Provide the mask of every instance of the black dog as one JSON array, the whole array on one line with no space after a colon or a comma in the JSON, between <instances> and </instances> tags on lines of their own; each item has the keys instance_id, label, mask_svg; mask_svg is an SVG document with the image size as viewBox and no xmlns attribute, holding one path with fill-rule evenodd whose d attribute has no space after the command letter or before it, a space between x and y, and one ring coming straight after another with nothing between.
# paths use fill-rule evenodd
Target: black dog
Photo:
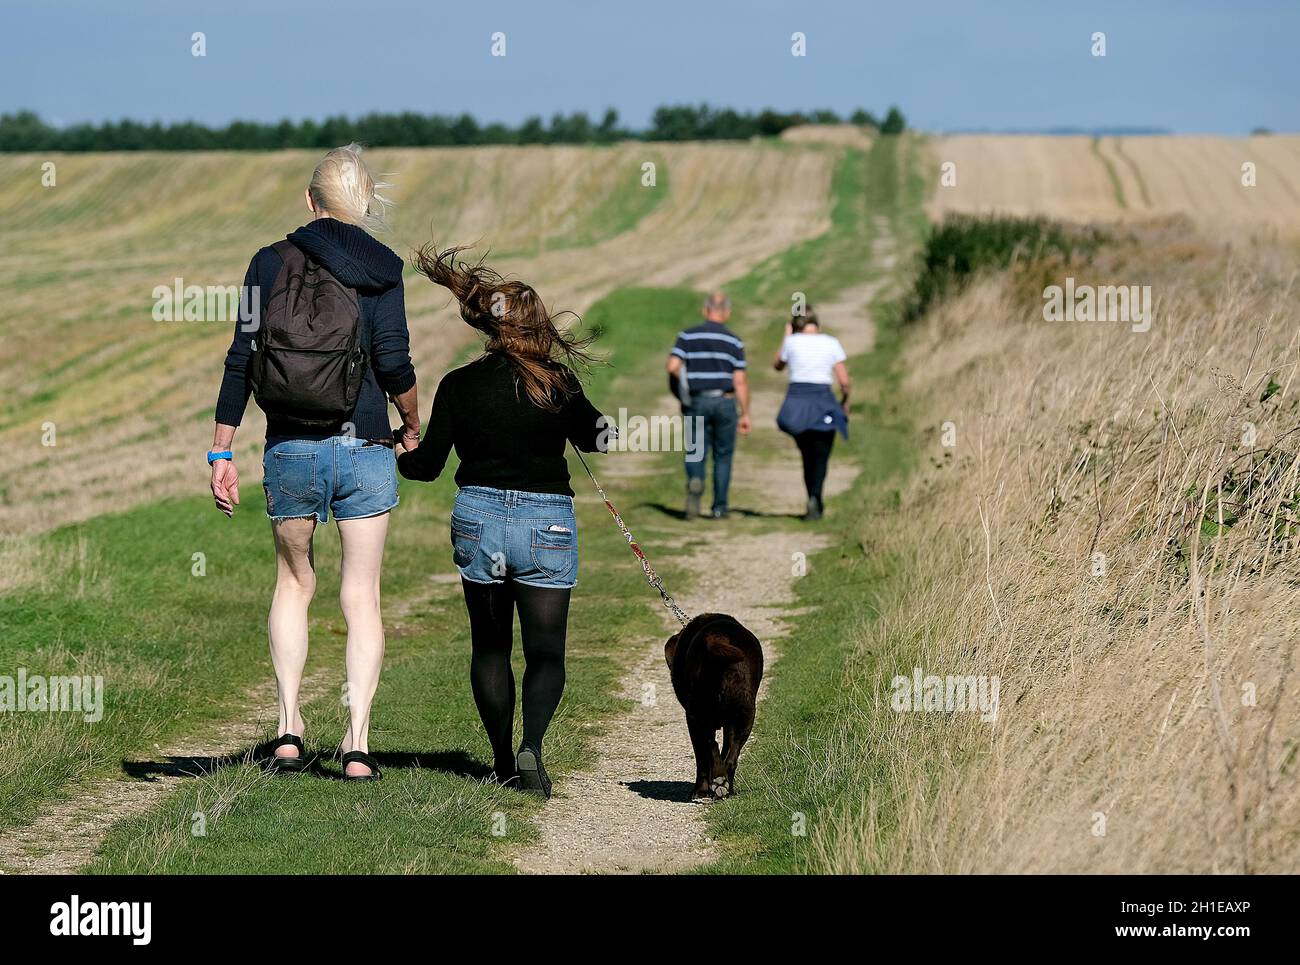
<instances>
[{"instance_id":1,"label":"black dog","mask_svg":"<svg viewBox=\"0 0 1300 965\"><path fill-rule=\"evenodd\" d=\"M711 613L697 616L666 642L665 652L674 691L684 709L698 769L693 798L723 797L733 793L737 760L753 727L757 694L763 671L763 654L759 640L732 616ZM724 744L720 753L715 736L720 727L724 733Z\"/></svg>"}]
</instances>

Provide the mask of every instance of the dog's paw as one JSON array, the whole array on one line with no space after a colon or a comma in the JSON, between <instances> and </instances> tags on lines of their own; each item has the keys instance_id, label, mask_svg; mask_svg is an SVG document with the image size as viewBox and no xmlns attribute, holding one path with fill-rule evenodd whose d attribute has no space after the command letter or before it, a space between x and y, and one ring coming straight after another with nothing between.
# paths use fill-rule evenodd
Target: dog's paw
<instances>
[{"instance_id":1,"label":"dog's paw","mask_svg":"<svg viewBox=\"0 0 1300 965\"><path fill-rule=\"evenodd\" d=\"M727 797L730 792L729 783L726 777L716 777L712 779L711 788L712 793L715 798L719 799Z\"/></svg>"}]
</instances>

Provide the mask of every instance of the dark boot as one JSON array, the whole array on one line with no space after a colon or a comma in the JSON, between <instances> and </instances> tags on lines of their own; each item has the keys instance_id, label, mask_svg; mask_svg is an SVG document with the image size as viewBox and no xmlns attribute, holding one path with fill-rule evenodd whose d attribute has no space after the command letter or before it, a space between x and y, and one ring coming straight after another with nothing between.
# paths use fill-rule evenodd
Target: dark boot
<instances>
[{"instance_id":1,"label":"dark boot","mask_svg":"<svg viewBox=\"0 0 1300 965\"><path fill-rule=\"evenodd\" d=\"M704 486L703 479L693 478L688 481L685 515L688 519L698 517L701 511L701 498Z\"/></svg>"}]
</instances>

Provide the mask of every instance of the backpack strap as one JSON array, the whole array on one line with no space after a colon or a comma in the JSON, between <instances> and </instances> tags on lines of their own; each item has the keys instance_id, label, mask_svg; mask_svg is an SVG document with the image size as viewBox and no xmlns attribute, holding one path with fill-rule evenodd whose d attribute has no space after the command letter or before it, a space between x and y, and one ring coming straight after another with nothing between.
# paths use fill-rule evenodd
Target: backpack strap
<instances>
[{"instance_id":1,"label":"backpack strap","mask_svg":"<svg viewBox=\"0 0 1300 965\"><path fill-rule=\"evenodd\" d=\"M287 239L284 239L275 243L271 247L282 259L282 269L302 271L305 267L307 258L303 251Z\"/></svg>"},{"instance_id":2,"label":"backpack strap","mask_svg":"<svg viewBox=\"0 0 1300 965\"><path fill-rule=\"evenodd\" d=\"M305 269L306 260L303 251L286 239L277 242L270 246L273 251L281 257L282 264L272 284L270 291L264 296L263 303L264 311L273 298L289 285L289 280L293 274L302 274Z\"/></svg>"}]
</instances>

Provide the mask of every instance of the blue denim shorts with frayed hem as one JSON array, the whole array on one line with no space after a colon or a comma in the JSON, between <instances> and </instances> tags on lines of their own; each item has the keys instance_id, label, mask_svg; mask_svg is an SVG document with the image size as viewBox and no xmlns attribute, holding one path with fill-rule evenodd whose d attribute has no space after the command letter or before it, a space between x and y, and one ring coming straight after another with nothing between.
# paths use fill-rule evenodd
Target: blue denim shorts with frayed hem
<instances>
[{"instance_id":1,"label":"blue denim shorts with frayed hem","mask_svg":"<svg viewBox=\"0 0 1300 965\"><path fill-rule=\"evenodd\" d=\"M331 511L337 520L372 517L389 511L399 504L394 452L389 447L342 435L315 438L267 439L263 461L267 514L273 521L314 516L322 523L327 522Z\"/></svg>"},{"instance_id":2,"label":"blue denim shorts with frayed hem","mask_svg":"<svg viewBox=\"0 0 1300 965\"><path fill-rule=\"evenodd\" d=\"M508 580L532 586L555 588L570 588L576 585L579 564L577 530L572 498L566 495L495 489L490 487L469 486L461 489L456 497L451 518L451 538L454 561L464 579L479 583L503 583Z\"/></svg>"}]
</instances>

